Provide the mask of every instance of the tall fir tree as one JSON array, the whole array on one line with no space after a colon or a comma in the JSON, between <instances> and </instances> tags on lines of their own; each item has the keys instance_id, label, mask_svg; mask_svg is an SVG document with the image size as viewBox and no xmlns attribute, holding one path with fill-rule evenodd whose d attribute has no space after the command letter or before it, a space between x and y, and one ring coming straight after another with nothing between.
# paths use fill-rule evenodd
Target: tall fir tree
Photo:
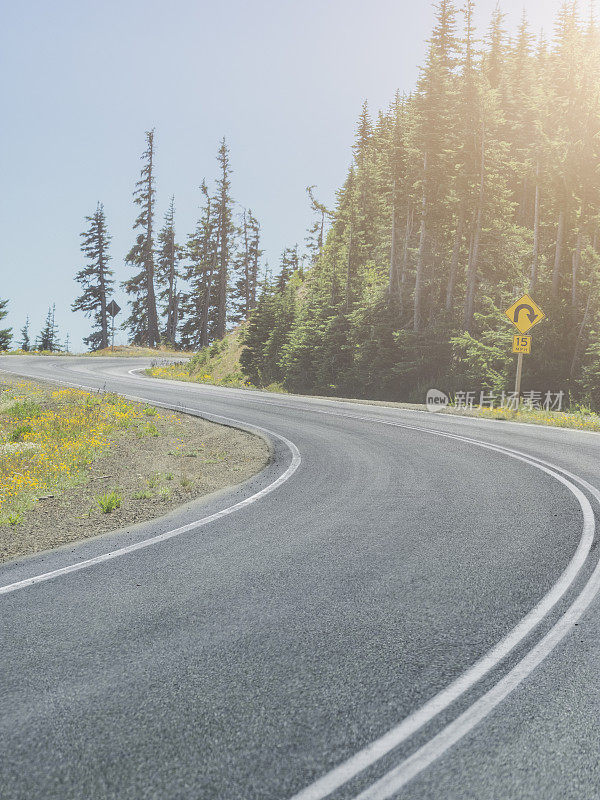
<instances>
[{"instance_id":1,"label":"tall fir tree","mask_svg":"<svg viewBox=\"0 0 600 800\"><path fill-rule=\"evenodd\" d=\"M38 350L54 352L60 349L58 332L58 328L55 319L56 305L49 306L44 326L39 335L36 343Z\"/></svg>"},{"instance_id":2,"label":"tall fir tree","mask_svg":"<svg viewBox=\"0 0 600 800\"><path fill-rule=\"evenodd\" d=\"M21 338L19 346L21 350L25 352L29 352L31 348L30 333L29 335L30 321L29 316L27 316L25 323L21 329L20 334Z\"/></svg>"},{"instance_id":3,"label":"tall fir tree","mask_svg":"<svg viewBox=\"0 0 600 800\"><path fill-rule=\"evenodd\" d=\"M205 181L200 185L204 200L202 213L195 230L189 237L184 252L183 276L189 289L182 293L181 304L184 319L181 326L180 337L182 345L190 349L205 348L215 336L215 325L217 265L219 234L219 222L216 211L217 203L210 193Z\"/></svg>"},{"instance_id":4,"label":"tall fir tree","mask_svg":"<svg viewBox=\"0 0 600 800\"><path fill-rule=\"evenodd\" d=\"M218 249L217 300L215 334L216 338L223 338L226 332L230 265L234 232L232 209L233 203L231 192L229 149L224 137L220 145L217 158L219 169L219 175L217 180L216 209L218 224Z\"/></svg>"},{"instance_id":5,"label":"tall fir tree","mask_svg":"<svg viewBox=\"0 0 600 800\"><path fill-rule=\"evenodd\" d=\"M111 238L108 233L103 204L98 203L95 212L84 219L89 223L87 230L81 234L82 240L81 250L88 263L74 277L83 286L83 292L72 304L72 311L82 311L93 319L94 329L90 335L84 338L84 342L90 349L95 350L109 347L109 324L107 305L114 284L113 271L108 267L111 257L109 251Z\"/></svg>"},{"instance_id":6,"label":"tall fir tree","mask_svg":"<svg viewBox=\"0 0 600 800\"><path fill-rule=\"evenodd\" d=\"M164 332L164 339L167 344L174 346L176 342L180 299L177 284L179 273L179 264L181 249L175 240L175 231L174 218L175 212L174 197L172 197L167 211L164 218L164 224L158 236L159 247L156 268L156 281L160 289L158 298L162 305L162 315L165 319Z\"/></svg>"},{"instance_id":7,"label":"tall fir tree","mask_svg":"<svg viewBox=\"0 0 600 800\"><path fill-rule=\"evenodd\" d=\"M135 275L123 283L123 288L132 298L130 305L130 316L123 325L130 330L133 343L156 347L160 344L155 285L155 253L154 230L155 200L154 153L154 129L146 133L146 149L141 157L144 163L134 193L134 203L140 208L140 212L134 223L134 230L139 231L136 241L125 259L128 264L137 271Z\"/></svg>"},{"instance_id":8,"label":"tall fir tree","mask_svg":"<svg viewBox=\"0 0 600 800\"><path fill-rule=\"evenodd\" d=\"M314 192L316 185L308 186L306 190L309 198L311 209L315 215L314 222L308 230L306 238L306 246L309 253L310 262L314 265L321 256L325 240L328 224L333 216L333 213L321 202L315 196Z\"/></svg>"},{"instance_id":9,"label":"tall fir tree","mask_svg":"<svg viewBox=\"0 0 600 800\"><path fill-rule=\"evenodd\" d=\"M458 45L456 33L456 8L451 0L440 0L436 8L436 20L430 40L426 63L421 73L416 101L418 123L416 144L420 155L421 171L420 178L419 239L415 270L415 283L413 295L413 329L417 332L421 330L426 318L424 305L427 280L427 259L432 260L432 240L439 230L440 224L439 215L447 192L450 175L448 168L448 158L452 151L453 124L452 119L455 97L455 71Z\"/></svg>"},{"instance_id":10,"label":"tall fir tree","mask_svg":"<svg viewBox=\"0 0 600 800\"><path fill-rule=\"evenodd\" d=\"M260 224L251 211L244 209L240 226L238 232L239 247L234 262L234 270L235 280L232 287L231 296L232 311L231 318L233 322L240 322L246 319L255 306L260 261L262 254L260 247Z\"/></svg>"}]
</instances>

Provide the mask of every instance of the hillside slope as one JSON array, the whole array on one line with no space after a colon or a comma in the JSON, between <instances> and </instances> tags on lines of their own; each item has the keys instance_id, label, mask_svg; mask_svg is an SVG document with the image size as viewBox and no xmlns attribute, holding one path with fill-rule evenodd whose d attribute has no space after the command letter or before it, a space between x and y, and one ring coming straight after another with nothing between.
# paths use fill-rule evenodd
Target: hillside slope
<instances>
[{"instance_id":1,"label":"hillside slope","mask_svg":"<svg viewBox=\"0 0 600 800\"><path fill-rule=\"evenodd\" d=\"M158 364L146 371L151 376L180 380L233 386L243 388L252 386L244 375L240 365L240 357L243 347L243 337L248 323L244 322L228 333L222 340L214 342L208 347L201 350L186 362L168 365Z\"/></svg>"}]
</instances>

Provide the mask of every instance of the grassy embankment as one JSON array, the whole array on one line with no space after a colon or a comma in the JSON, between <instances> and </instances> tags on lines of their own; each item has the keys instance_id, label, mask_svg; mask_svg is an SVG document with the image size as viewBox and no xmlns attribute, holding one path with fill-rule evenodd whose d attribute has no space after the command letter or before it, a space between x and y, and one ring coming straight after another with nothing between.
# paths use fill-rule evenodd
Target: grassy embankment
<instances>
[{"instance_id":1,"label":"grassy embankment","mask_svg":"<svg viewBox=\"0 0 600 800\"><path fill-rule=\"evenodd\" d=\"M257 436L196 418L127 401L115 395L98 394L72 389L56 389L4 375L0 384L0 560L35 552L159 516L187 501L245 481L265 466L270 457L268 445Z\"/></svg>"},{"instance_id":2,"label":"grassy embankment","mask_svg":"<svg viewBox=\"0 0 600 800\"><path fill-rule=\"evenodd\" d=\"M215 342L197 353L185 363L165 365L156 364L145 372L154 377L190 382L203 383L246 389L251 388L259 388L252 385L243 373L240 363L240 357L243 347L243 338L246 325L243 323L226 335L223 340ZM275 384L263 388L267 391L284 391L280 384Z\"/></svg>"},{"instance_id":3,"label":"grassy embankment","mask_svg":"<svg viewBox=\"0 0 600 800\"><path fill-rule=\"evenodd\" d=\"M73 389L48 389L29 382L17 381L4 386L0 399L0 524L20 524L24 513L41 497L84 481L87 468L107 450L118 435L159 437L158 415L154 408L135 405L113 395L99 395ZM120 505L121 497L113 490L97 498L102 511L111 511Z\"/></svg>"}]
</instances>

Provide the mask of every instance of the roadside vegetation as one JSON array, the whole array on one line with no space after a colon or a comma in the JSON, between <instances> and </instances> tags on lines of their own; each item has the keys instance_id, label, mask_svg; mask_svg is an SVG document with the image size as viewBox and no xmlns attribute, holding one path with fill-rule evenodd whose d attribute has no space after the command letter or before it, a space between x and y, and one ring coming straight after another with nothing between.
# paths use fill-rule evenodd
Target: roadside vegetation
<instances>
[{"instance_id":1,"label":"roadside vegetation","mask_svg":"<svg viewBox=\"0 0 600 800\"><path fill-rule=\"evenodd\" d=\"M280 383L273 383L267 386L254 385L246 378L240 361L248 325L242 324L223 339L202 350L187 361L173 364L158 364L145 371L151 377L189 382L284 393L287 389ZM532 408L523 402L518 410L509 408L457 408L451 405L440 413L535 424L600 432L600 415L587 406L578 403L563 411L557 411ZM363 403L417 410L424 410L426 405L419 403L385 401L352 397L332 397L328 399L357 403Z\"/></svg>"},{"instance_id":2,"label":"roadside vegetation","mask_svg":"<svg viewBox=\"0 0 600 800\"><path fill-rule=\"evenodd\" d=\"M187 351L163 346L156 348L151 348L134 345L115 345L114 349L109 346L105 348L83 353L75 353L62 350L32 350L14 349L3 351L1 355L30 356L52 356L71 357L75 356L96 357L123 357L127 358L146 357L151 357L156 358L158 354L167 357L189 358L191 354Z\"/></svg>"},{"instance_id":3,"label":"roadside vegetation","mask_svg":"<svg viewBox=\"0 0 600 800\"><path fill-rule=\"evenodd\" d=\"M74 389L57 389L4 376L0 385L0 560L36 551L158 516L186 501L242 481L259 471L269 459L267 444L255 436L201 420L127 401L116 395L91 393Z\"/></svg>"},{"instance_id":4,"label":"roadside vegetation","mask_svg":"<svg viewBox=\"0 0 600 800\"><path fill-rule=\"evenodd\" d=\"M191 353L163 345L157 348L151 348L135 345L115 345L114 350L110 346L84 354L88 357L125 357L129 358L142 357L151 357L155 358L159 355L181 357L189 357Z\"/></svg>"},{"instance_id":5,"label":"roadside vegetation","mask_svg":"<svg viewBox=\"0 0 600 800\"><path fill-rule=\"evenodd\" d=\"M158 363L146 370L146 374L153 377L190 382L212 384L244 389L251 388L258 388L245 376L240 360L248 324L242 323L222 339L202 349L186 361L173 364L162 364ZM284 392L283 385L274 382L264 388L269 391Z\"/></svg>"},{"instance_id":6,"label":"roadside vegetation","mask_svg":"<svg viewBox=\"0 0 600 800\"><path fill-rule=\"evenodd\" d=\"M600 432L600 415L583 406L576 406L572 409L564 411L556 411L532 408L522 405L519 409L499 408L454 409L450 407L443 412L457 415L481 418L534 424L548 426Z\"/></svg>"},{"instance_id":7,"label":"roadside vegetation","mask_svg":"<svg viewBox=\"0 0 600 800\"><path fill-rule=\"evenodd\" d=\"M4 388L0 400L0 445L2 452L0 463L0 524L15 524L40 497L51 492L59 492L83 479L86 469L108 449L115 436L122 433L139 436L147 435L148 420L143 410L114 395L97 395L74 389L47 389L28 382L19 382Z\"/></svg>"}]
</instances>

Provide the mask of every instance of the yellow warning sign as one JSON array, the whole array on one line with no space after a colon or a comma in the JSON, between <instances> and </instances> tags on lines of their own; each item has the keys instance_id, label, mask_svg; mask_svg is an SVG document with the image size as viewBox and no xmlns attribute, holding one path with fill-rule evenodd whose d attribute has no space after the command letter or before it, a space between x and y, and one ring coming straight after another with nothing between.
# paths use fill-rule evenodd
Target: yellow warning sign
<instances>
[{"instance_id":1,"label":"yellow warning sign","mask_svg":"<svg viewBox=\"0 0 600 800\"><path fill-rule=\"evenodd\" d=\"M545 318L545 314L533 300L529 295L525 294L505 311L505 313L509 319L518 329L523 334L530 330L532 327Z\"/></svg>"},{"instance_id":2,"label":"yellow warning sign","mask_svg":"<svg viewBox=\"0 0 600 800\"><path fill-rule=\"evenodd\" d=\"M512 352L514 353L531 354L531 343L532 337L525 335L514 335L513 340Z\"/></svg>"}]
</instances>

